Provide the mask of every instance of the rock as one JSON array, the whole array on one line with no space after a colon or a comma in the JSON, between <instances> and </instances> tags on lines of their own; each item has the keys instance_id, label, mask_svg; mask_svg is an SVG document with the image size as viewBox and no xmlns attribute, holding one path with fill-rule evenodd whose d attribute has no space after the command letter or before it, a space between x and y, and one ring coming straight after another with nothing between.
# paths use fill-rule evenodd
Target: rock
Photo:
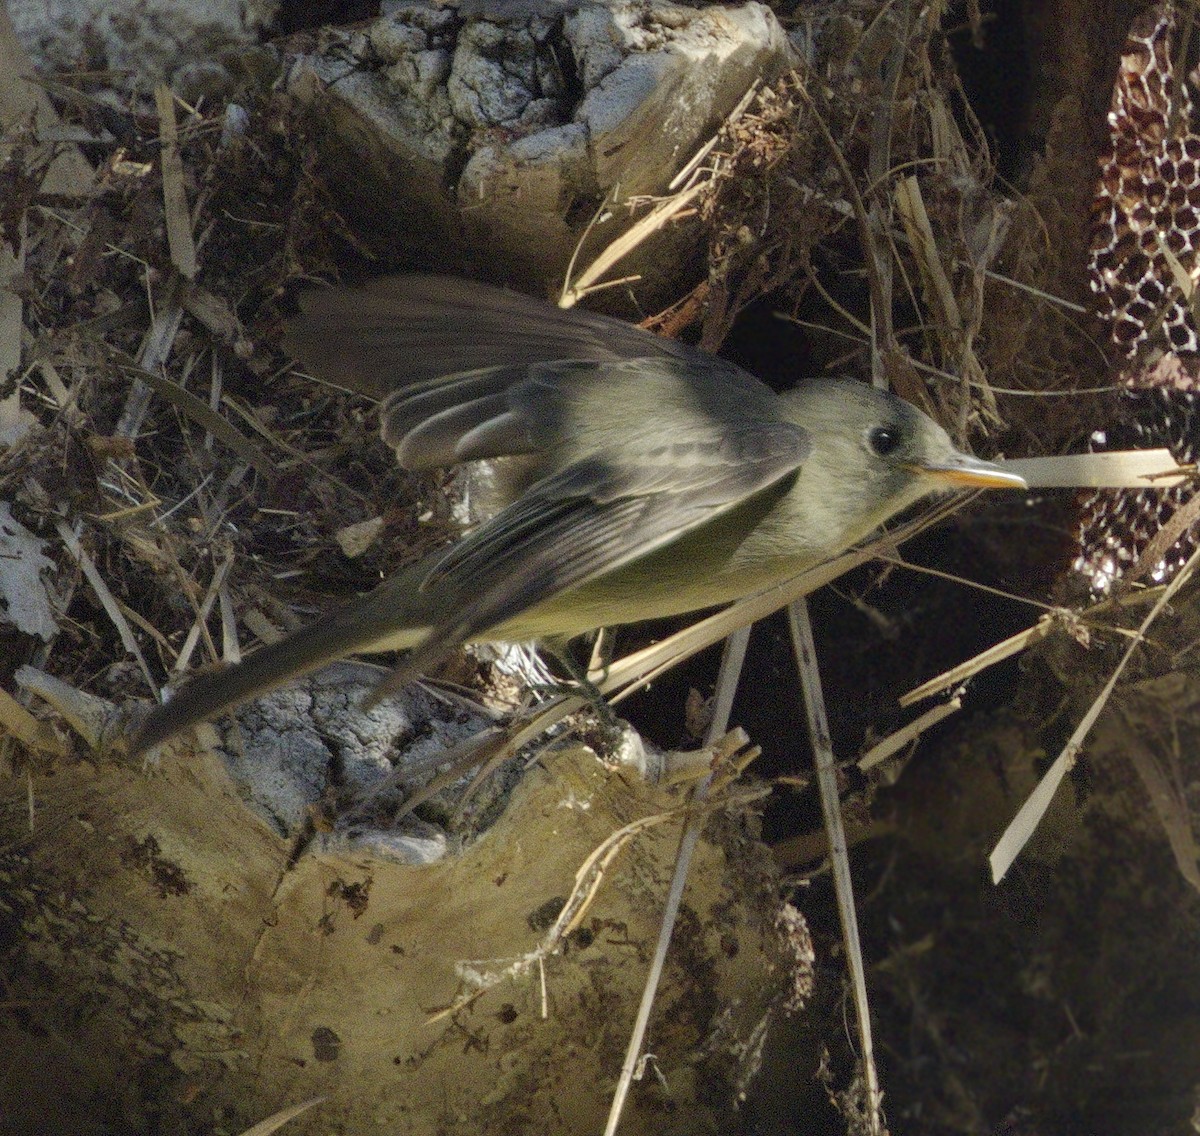
<instances>
[{"instance_id":1,"label":"rock","mask_svg":"<svg viewBox=\"0 0 1200 1136\"><path fill-rule=\"evenodd\" d=\"M755 81L770 81L796 64L796 58L774 14L762 4L694 9L665 2L556 4L545 2L451 8L422 3L404 3L365 29L338 34L319 51L294 60L285 84L325 124L320 137L332 185L350 216L366 220L411 262L434 253L445 264L447 242L487 251L490 266L500 273L532 282L560 276L582 233L603 201L617 215L604 228L609 241L629 225L629 199L665 193L674 174L709 139Z\"/></svg>"},{"instance_id":2,"label":"rock","mask_svg":"<svg viewBox=\"0 0 1200 1136\"><path fill-rule=\"evenodd\" d=\"M190 99L227 92L236 81L229 65L235 55L251 50L279 7L274 0L96 0L6 0L15 31L41 73L84 71L112 71L111 84L127 97L139 88L144 95L147 81L167 81L182 96ZM122 99L104 91L98 96L121 109Z\"/></svg>"}]
</instances>

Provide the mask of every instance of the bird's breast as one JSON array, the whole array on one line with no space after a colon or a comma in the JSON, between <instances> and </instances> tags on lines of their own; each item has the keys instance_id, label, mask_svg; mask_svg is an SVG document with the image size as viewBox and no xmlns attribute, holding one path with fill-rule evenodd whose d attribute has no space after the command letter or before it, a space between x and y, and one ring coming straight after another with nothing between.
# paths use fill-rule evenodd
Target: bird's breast
<instances>
[{"instance_id":1,"label":"bird's breast","mask_svg":"<svg viewBox=\"0 0 1200 1136\"><path fill-rule=\"evenodd\" d=\"M812 534L800 532L792 521L794 511L787 507L791 478L783 483L696 527L668 545L547 601L505 623L488 637L518 639L577 634L600 627L660 618L726 604L798 573L827 557L823 540L811 541Z\"/></svg>"}]
</instances>

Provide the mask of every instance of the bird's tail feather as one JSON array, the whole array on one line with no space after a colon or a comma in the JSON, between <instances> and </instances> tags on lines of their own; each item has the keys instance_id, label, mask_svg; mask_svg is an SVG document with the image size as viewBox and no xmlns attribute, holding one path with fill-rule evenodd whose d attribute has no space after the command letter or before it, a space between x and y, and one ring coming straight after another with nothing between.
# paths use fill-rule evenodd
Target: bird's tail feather
<instances>
[{"instance_id":1,"label":"bird's tail feather","mask_svg":"<svg viewBox=\"0 0 1200 1136\"><path fill-rule=\"evenodd\" d=\"M406 627L402 612L414 606L420 580L428 569L419 565L386 581L373 591L347 603L308 626L250 654L239 663L195 676L167 702L154 708L137 728L129 746L134 757L165 741L185 729L260 696L297 677L352 653L402 649L419 643L429 628L427 618L415 619Z\"/></svg>"}]
</instances>

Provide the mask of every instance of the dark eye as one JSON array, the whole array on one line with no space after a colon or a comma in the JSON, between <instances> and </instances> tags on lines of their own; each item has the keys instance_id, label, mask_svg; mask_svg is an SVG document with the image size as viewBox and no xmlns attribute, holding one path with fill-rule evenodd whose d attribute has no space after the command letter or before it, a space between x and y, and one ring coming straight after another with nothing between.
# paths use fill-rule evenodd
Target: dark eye
<instances>
[{"instance_id":1,"label":"dark eye","mask_svg":"<svg viewBox=\"0 0 1200 1136\"><path fill-rule=\"evenodd\" d=\"M882 457L890 454L896 450L901 441L901 433L897 428L880 426L872 429L868 435L868 441L871 448L876 454Z\"/></svg>"}]
</instances>

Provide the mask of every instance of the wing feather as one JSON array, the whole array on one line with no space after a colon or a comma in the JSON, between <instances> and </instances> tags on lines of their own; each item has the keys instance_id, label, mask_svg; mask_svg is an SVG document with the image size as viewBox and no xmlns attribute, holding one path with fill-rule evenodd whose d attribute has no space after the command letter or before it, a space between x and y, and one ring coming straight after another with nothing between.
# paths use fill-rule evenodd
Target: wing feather
<instances>
[{"instance_id":1,"label":"wing feather","mask_svg":"<svg viewBox=\"0 0 1200 1136\"><path fill-rule=\"evenodd\" d=\"M540 481L515 502L447 552L421 584L424 589L444 587L465 599L403 663L397 682L435 663L442 655L544 601L649 554L765 490L798 470L810 448L807 432L797 425L769 423L770 446L752 442L673 449L669 463L650 460L637 469L615 468L596 458L584 460Z\"/></svg>"},{"instance_id":2,"label":"wing feather","mask_svg":"<svg viewBox=\"0 0 1200 1136\"><path fill-rule=\"evenodd\" d=\"M560 309L540 299L462 279L433 275L397 275L380 277L355 286L314 290L301 297L301 315L288 322L283 341L285 349L324 379L381 399L399 387L453 373L558 359L610 361L634 357L707 358L696 349L610 317L577 309Z\"/></svg>"}]
</instances>

